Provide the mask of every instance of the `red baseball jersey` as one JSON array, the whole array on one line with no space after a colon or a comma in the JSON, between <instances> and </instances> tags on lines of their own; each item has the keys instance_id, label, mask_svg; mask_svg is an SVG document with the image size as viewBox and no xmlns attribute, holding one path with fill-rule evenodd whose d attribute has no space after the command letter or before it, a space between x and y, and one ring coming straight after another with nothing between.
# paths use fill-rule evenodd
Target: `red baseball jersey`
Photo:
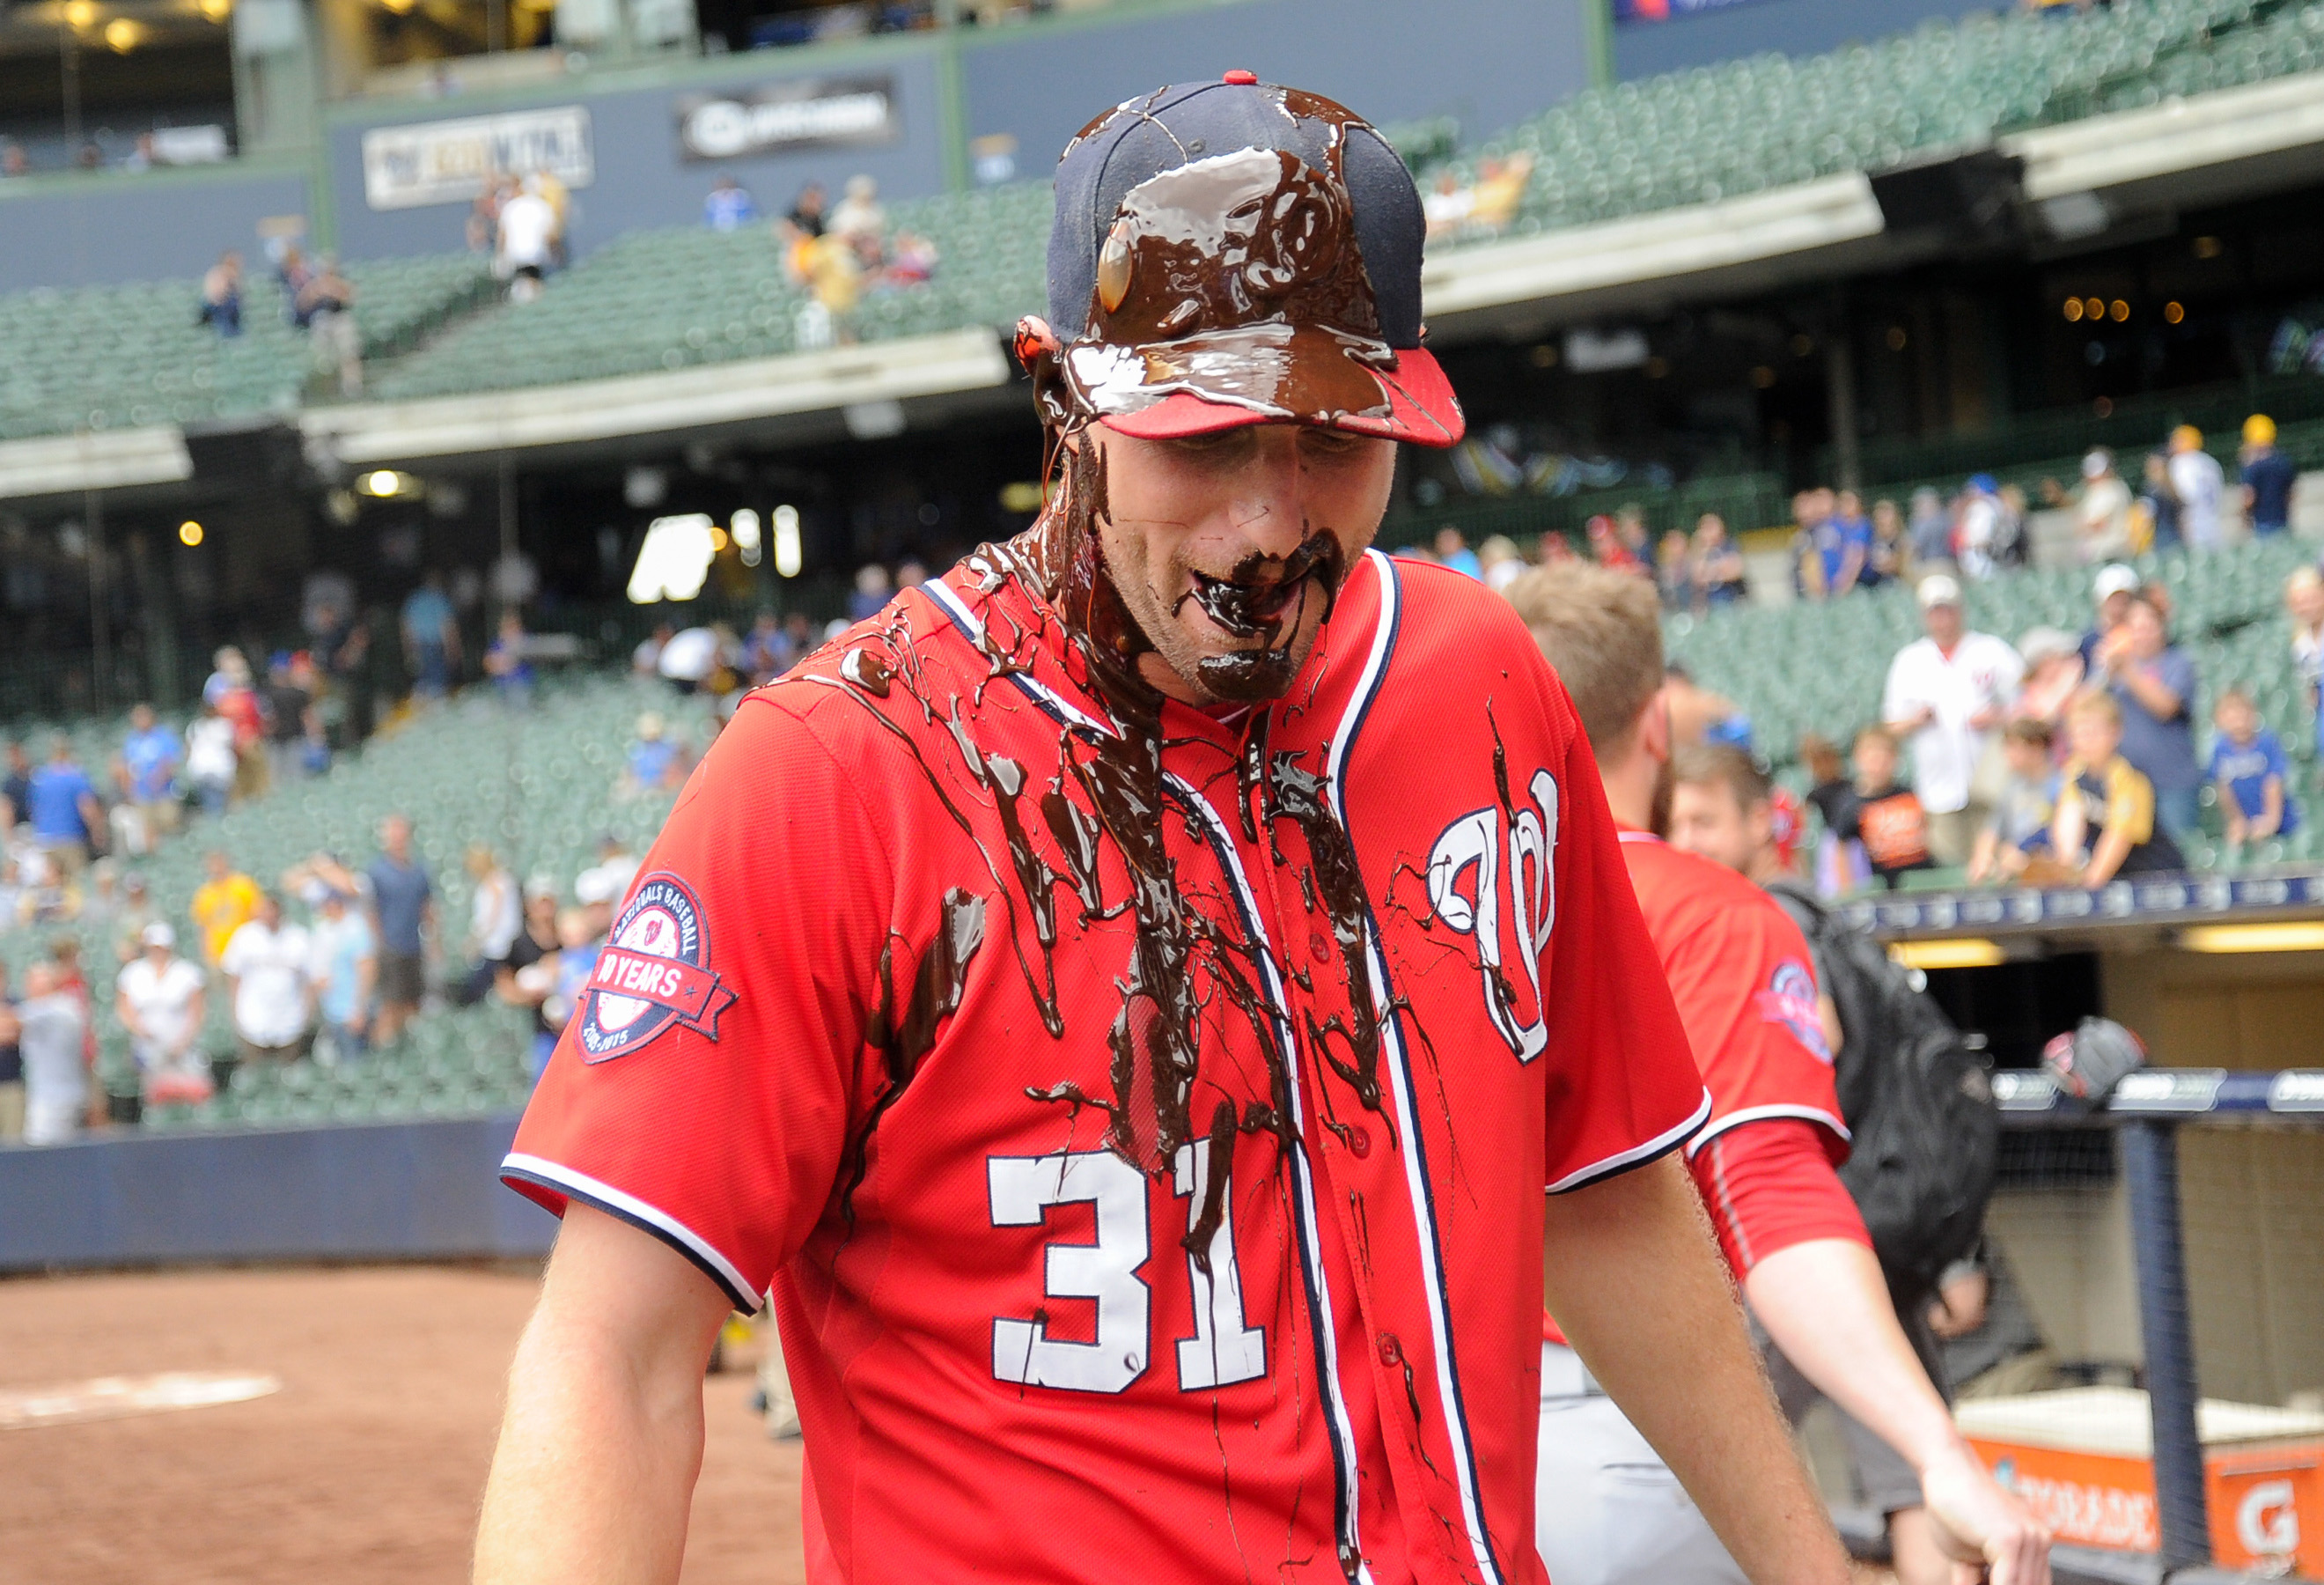
<instances>
[{"instance_id":1,"label":"red baseball jersey","mask_svg":"<svg viewBox=\"0 0 2324 1585\"><path fill-rule=\"evenodd\" d=\"M1508 607L1472 579L1370 554L1351 570L1317 646L1283 701L1224 718L1166 703L1159 722L1159 808L1105 768L1119 732L1053 613L997 563L974 556L747 699L690 780L643 867L524 1119L504 1176L553 1210L583 1200L667 1239L748 1309L770 1287L807 1446L811 1570L817 1580L1084 1580L1128 1570L1157 1580L1542 1580L1532 1541L1543 1191L1575 1188L1677 1147L1708 1113L1570 702Z\"/></svg>"},{"instance_id":2,"label":"red baseball jersey","mask_svg":"<svg viewBox=\"0 0 2324 1585\"><path fill-rule=\"evenodd\" d=\"M1831 1052L1823 1031L1812 956L1797 927L1775 902L1741 875L1706 858L1679 851L1649 833L1625 829L1618 834L1641 909L1713 1104L1710 1120L1686 1145L1690 1160L1716 1136L1741 1124L1765 1118L1797 1118L1821 1128L1832 1163L1846 1160L1849 1135L1837 1100Z\"/></svg>"}]
</instances>

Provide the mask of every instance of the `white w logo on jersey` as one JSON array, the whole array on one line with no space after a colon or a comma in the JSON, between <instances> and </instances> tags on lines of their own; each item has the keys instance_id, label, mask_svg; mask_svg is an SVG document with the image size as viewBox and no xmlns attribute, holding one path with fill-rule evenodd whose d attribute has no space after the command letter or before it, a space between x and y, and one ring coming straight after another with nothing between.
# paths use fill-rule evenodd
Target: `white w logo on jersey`
<instances>
[{"instance_id":1,"label":"white w logo on jersey","mask_svg":"<svg viewBox=\"0 0 2324 1585\"><path fill-rule=\"evenodd\" d=\"M1545 1014L1541 1005L1539 957L1550 940L1554 916L1554 855L1557 834L1559 791L1554 777L1545 769L1535 772L1528 785L1534 806L1507 811L1496 804L1462 816L1444 829L1432 847L1427 875L1431 907L1449 927L1475 937L1489 1017L1521 1062L1530 1062L1546 1048ZM1532 992L1532 1021L1526 1023L1504 966L1501 916L1505 882L1516 953ZM1463 877L1474 871L1473 892L1463 894Z\"/></svg>"}]
</instances>

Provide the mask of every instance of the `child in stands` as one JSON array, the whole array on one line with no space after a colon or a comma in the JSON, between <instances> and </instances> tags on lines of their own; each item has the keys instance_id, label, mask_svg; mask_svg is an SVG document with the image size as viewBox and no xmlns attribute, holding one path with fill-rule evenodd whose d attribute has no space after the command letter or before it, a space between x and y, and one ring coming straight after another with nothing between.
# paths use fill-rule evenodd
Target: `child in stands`
<instances>
[{"instance_id":1,"label":"child in stands","mask_svg":"<svg viewBox=\"0 0 2324 1585\"><path fill-rule=\"evenodd\" d=\"M1895 737L1884 727L1875 725L1859 731L1853 746L1856 799L1835 834L1860 840L1873 874L1893 890L1905 872L1932 867L1926 839L1924 811L1915 792L1897 780L1899 751Z\"/></svg>"},{"instance_id":2,"label":"child in stands","mask_svg":"<svg viewBox=\"0 0 2324 1585\"><path fill-rule=\"evenodd\" d=\"M2153 785L2119 754L2123 723L2119 704L2104 690L2089 689L2078 695L2069 708L2068 721L2072 755L2061 773L2058 807L2052 827L2052 848L2061 861L2080 867L2075 879L2085 887L2103 886L2118 876L2182 870L2185 861L2173 842L2155 823Z\"/></svg>"},{"instance_id":3,"label":"child in stands","mask_svg":"<svg viewBox=\"0 0 2324 1585\"><path fill-rule=\"evenodd\" d=\"M2208 774L2216 787L2227 841L2239 845L2289 834L2298 829L2299 813L2287 791L2288 763L2278 736L2263 725L2253 700L2242 687L2231 687L2222 691L2215 704L2214 721L2217 730Z\"/></svg>"},{"instance_id":4,"label":"child in stands","mask_svg":"<svg viewBox=\"0 0 2324 1585\"><path fill-rule=\"evenodd\" d=\"M2047 850L2056 800L2057 780L2049 762L2054 733L2046 720L2023 716L2010 722L2003 736L2003 751L2010 779L1977 840L1968 872L1970 882L2015 879L2024 872L2031 858Z\"/></svg>"}]
</instances>

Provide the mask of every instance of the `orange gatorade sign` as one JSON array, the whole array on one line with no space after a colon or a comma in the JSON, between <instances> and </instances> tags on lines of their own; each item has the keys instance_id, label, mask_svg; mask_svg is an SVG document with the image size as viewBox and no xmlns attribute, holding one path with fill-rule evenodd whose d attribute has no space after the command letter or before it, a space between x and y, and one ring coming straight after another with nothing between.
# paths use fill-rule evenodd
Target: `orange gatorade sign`
<instances>
[{"instance_id":1,"label":"orange gatorade sign","mask_svg":"<svg viewBox=\"0 0 2324 1585\"><path fill-rule=\"evenodd\" d=\"M2145 1393L2126 1388L2095 1387L1962 1403L1956 1409L1961 1430L2003 1484L2020 1495L2062 1543L2126 1551L2156 1552L2161 1540L2153 1469L2149 1414ZM2198 1424L2205 1450L2207 1498L2214 1557L2222 1565L2272 1573L2324 1574L2324 1414L2209 1400L2199 1405Z\"/></svg>"}]
</instances>

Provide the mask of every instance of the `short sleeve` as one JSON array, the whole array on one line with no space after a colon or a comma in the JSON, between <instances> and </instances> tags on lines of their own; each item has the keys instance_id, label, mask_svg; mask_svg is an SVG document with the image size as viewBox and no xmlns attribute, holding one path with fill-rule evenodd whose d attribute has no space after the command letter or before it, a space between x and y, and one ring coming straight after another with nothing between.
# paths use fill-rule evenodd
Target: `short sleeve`
<instances>
[{"instance_id":1,"label":"short sleeve","mask_svg":"<svg viewBox=\"0 0 2324 1585\"><path fill-rule=\"evenodd\" d=\"M1688 1145L1691 1155L1720 1133L1747 1121L1789 1117L1819 1126L1836 1161L1845 1157L1848 1131L1840 1115L1812 956L1799 930L1774 900L1754 891L1738 895L1733 904L1703 910L1701 922L1665 950L1664 960L1674 998L1714 1102L1710 1121Z\"/></svg>"},{"instance_id":2,"label":"short sleeve","mask_svg":"<svg viewBox=\"0 0 2324 1585\"><path fill-rule=\"evenodd\" d=\"M1569 1191L1642 1164L1678 1147L1700 1125L1711 1106L1639 910L1590 746L1577 728L1569 746L1561 784L1562 828L1557 853L1555 918L1544 983L1557 987L1547 1011L1548 1090L1545 1164L1545 1188L1554 1192Z\"/></svg>"},{"instance_id":3,"label":"short sleeve","mask_svg":"<svg viewBox=\"0 0 2324 1585\"><path fill-rule=\"evenodd\" d=\"M2266 774L2281 779L2288 779L2288 763L2280 739L2272 731L2262 733L2262 740L2266 761Z\"/></svg>"},{"instance_id":4,"label":"short sleeve","mask_svg":"<svg viewBox=\"0 0 2324 1585\"><path fill-rule=\"evenodd\" d=\"M245 939L248 926L244 925L236 929L226 941L221 953L219 964L221 970L229 975L241 975L247 966L248 950Z\"/></svg>"},{"instance_id":5,"label":"short sleeve","mask_svg":"<svg viewBox=\"0 0 2324 1585\"><path fill-rule=\"evenodd\" d=\"M748 699L698 766L643 863L540 1082L503 1170L503 1180L555 1212L578 1199L669 1242L749 1311L825 1212L855 1115L856 1072L889 921L887 854L863 809L861 776L849 776L800 713L761 695Z\"/></svg>"},{"instance_id":6,"label":"short sleeve","mask_svg":"<svg viewBox=\"0 0 2324 1585\"><path fill-rule=\"evenodd\" d=\"M2134 847L2151 841L2153 830L2154 800L2152 781L2124 760L2117 759L2110 775L2104 830L2124 834Z\"/></svg>"}]
</instances>

